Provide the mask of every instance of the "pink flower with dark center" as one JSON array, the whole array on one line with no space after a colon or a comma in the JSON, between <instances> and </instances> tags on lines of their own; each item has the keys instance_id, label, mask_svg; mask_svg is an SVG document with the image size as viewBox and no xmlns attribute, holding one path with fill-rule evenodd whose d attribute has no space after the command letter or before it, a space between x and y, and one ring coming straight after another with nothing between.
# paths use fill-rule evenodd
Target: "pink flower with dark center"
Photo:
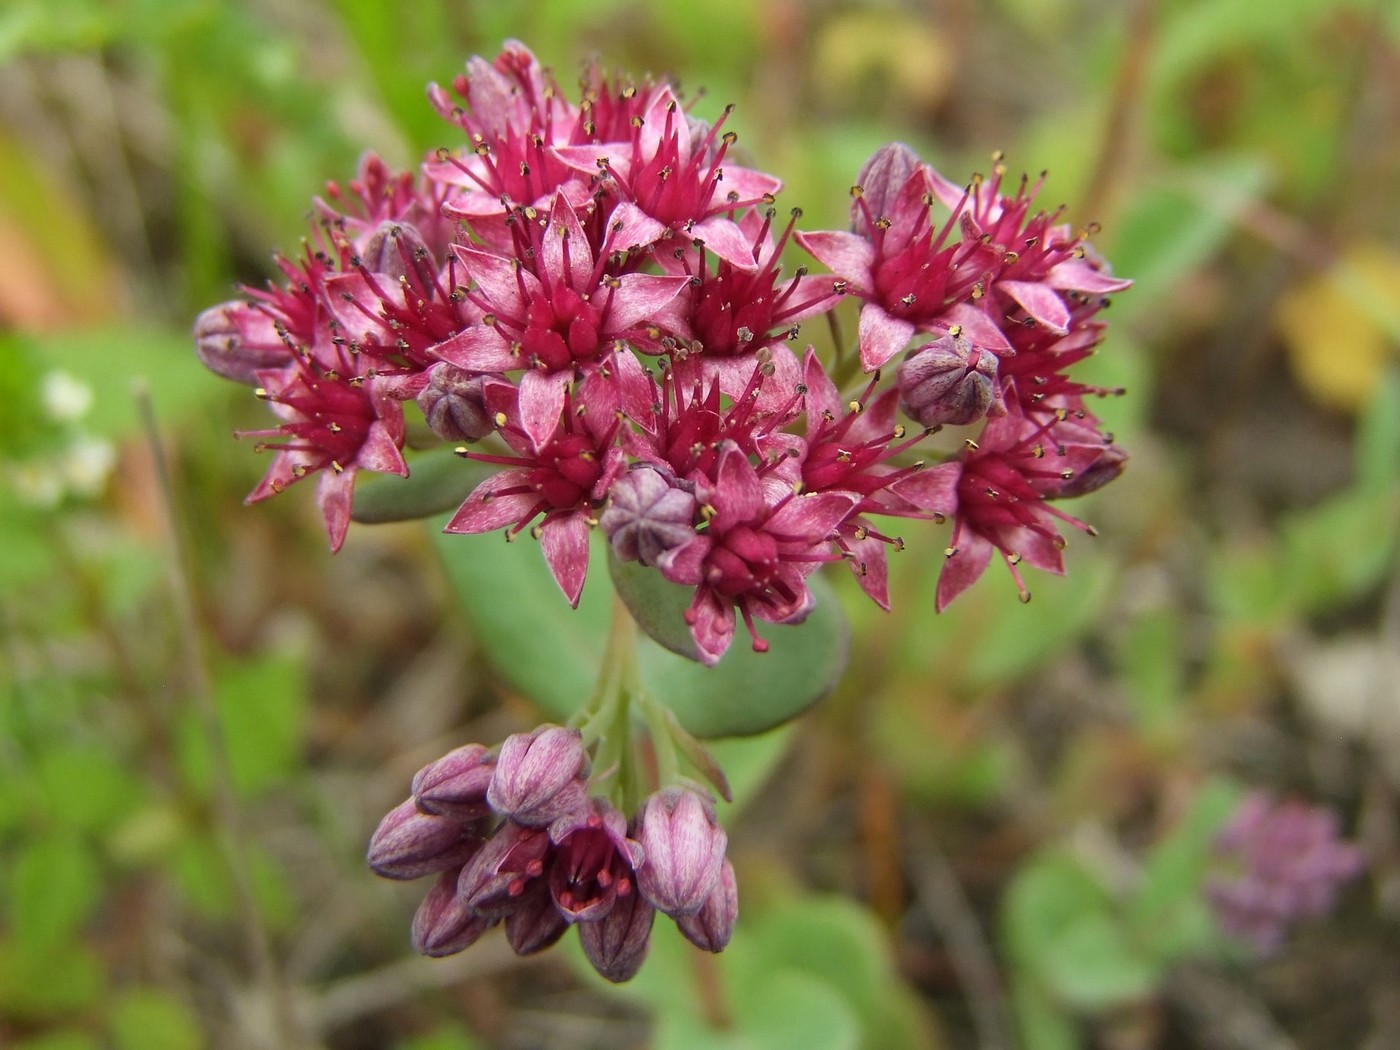
<instances>
[{"instance_id":1,"label":"pink flower with dark center","mask_svg":"<svg viewBox=\"0 0 1400 1050\"><path fill-rule=\"evenodd\" d=\"M759 462L759 474L768 476L796 453L802 441L784 430L799 414L801 398L795 387L782 405L762 393L772 378L773 367L763 352L749 365L746 386L725 404L719 378L706 378L704 368L692 367L692 357L663 370L659 381L649 377L651 392L648 410L628 415L639 429L624 434L624 445L630 455L653 463L681 481L713 478L722 442L732 442Z\"/></svg>"},{"instance_id":2,"label":"pink flower with dark center","mask_svg":"<svg viewBox=\"0 0 1400 1050\"><path fill-rule=\"evenodd\" d=\"M515 387L497 381L486 385L487 406L493 409L502 436L517 454L510 456L460 450L464 457L509 468L486 479L471 492L443 531L472 534L507 528L510 539L541 517L532 534L539 540L553 575L571 604L577 605L585 580L588 560L588 530L596 507L600 505L613 481L627 468L624 454L613 444L619 423L616 414L598 408L583 414L565 410L546 441L535 443L513 422ZM607 388L607 381L596 375L580 389ZM580 408L594 403L584 396Z\"/></svg>"},{"instance_id":3,"label":"pink flower with dark center","mask_svg":"<svg viewBox=\"0 0 1400 1050\"><path fill-rule=\"evenodd\" d=\"M445 210L450 217L470 222L477 228L484 220L493 225L500 216L502 199L516 205L535 205L552 195L563 184L576 179L576 173L552 152L551 146L571 142L584 122L581 110L565 99L557 84L524 45L511 40L493 63L476 56L468 61L466 74L457 78L451 87L466 105L459 105L448 91L435 84L429 87L429 98L442 117L466 133L471 153L460 157L443 150L426 168L431 178L461 190L450 197Z\"/></svg>"},{"instance_id":4,"label":"pink flower with dark center","mask_svg":"<svg viewBox=\"0 0 1400 1050\"><path fill-rule=\"evenodd\" d=\"M767 645L754 628L754 618L776 623L799 622L814 605L805 578L819 566L840 556L831 552L830 539L858 501L849 493L824 492L798 496L778 479L770 492L742 450L730 440L720 446L713 480L696 488L708 526L686 545L667 552L657 561L662 574L672 582L696 587L695 597L685 615L703 663L716 664L733 639L737 609L750 633L755 651L766 651Z\"/></svg>"},{"instance_id":5,"label":"pink flower with dark center","mask_svg":"<svg viewBox=\"0 0 1400 1050\"><path fill-rule=\"evenodd\" d=\"M1060 431L1067 418L1053 417L1045 424L1025 419L1009 394L1007 415L990 419L978 441L969 443L959 462L956 522L939 582L936 603L940 612L984 572L994 550L1000 550L1024 602L1030 597L1018 567L1023 561L1046 571L1063 575L1062 550L1066 544L1057 524L1064 522L1093 536L1094 529L1045 502L1060 494L1061 487L1089 468L1104 454L1102 440L1086 445L1082 427Z\"/></svg>"},{"instance_id":6,"label":"pink flower with dark center","mask_svg":"<svg viewBox=\"0 0 1400 1050\"><path fill-rule=\"evenodd\" d=\"M1029 321L1059 335L1067 334L1072 319L1065 293L1099 296L1128 288L1132 282L1110 276L1084 242L1088 231L1073 232L1070 226L1059 222L1064 206L1050 213L1031 210L1045 177L1044 172L1034 184L1023 174L1014 196L1003 195L1001 186L1007 170L997 157L990 181L977 174L966 191L958 191L941 178L934 185L934 193L958 216L964 245L977 245L990 277L975 298L982 299L989 290L996 292L983 304L1003 330Z\"/></svg>"},{"instance_id":7,"label":"pink flower with dark center","mask_svg":"<svg viewBox=\"0 0 1400 1050\"><path fill-rule=\"evenodd\" d=\"M404 424L401 404L374 381L321 366L309 358L296 358L291 368L259 372L260 394L286 422L274 430L244 432L240 435L275 439L258 441L257 451L270 450L277 452L264 477L246 499L250 504L270 497L305 477L321 471L317 497L333 551L340 550L348 530L355 477L361 469L407 476L409 470L403 458Z\"/></svg>"},{"instance_id":8,"label":"pink flower with dark center","mask_svg":"<svg viewBox=\"0 0 1400 1050\"><path fill-rule=\"evenodd\" d=\"M775 243L771 236L774 208L747 211L737 223L746 236L751 237L753 268L740 268L722 258L713 258L704 247L677 250L668 258L663 254L660 261L671 271L691 275L695 285L687 297L690 338L684 362L698 366L702 377L717 376L723 394L738 398L751 378L756 353L769 353L780 378L765 385L764 392L771 397L786 398L797 381L797 363L785 343L796 338L802 320L831 310L842 297L836 289L837 280L829 275L811 276L801 267L789 281L781 281L780 257L801 214L797 209Z\"/></svg>"},{"instance_id":9,"label":"pink flower with dark center","mask_svg":"<svg viewBox=\"0 0 1400 1050\"><path fill-rule=\"evenodd\" d=\"M925 164L909 172L897 191L883 184L871 198L888 210L873 212L861 185L852 188L855 231L797 232L796 239L802 247L847 282L849 291L865 300L860 316L859 339L862 364L868 372L880 367L906 347L917 332L939 330L961 323L971 339L992 351L1004 350L1007 343L994 324L969 302L983 295L990 270L980 244L963 244L950 237L957 228L956 211L936 227L931 214L942 179ZM888 178L904 171L904 164L877 169L871 161L865 168Z\"/></svg>"},{"instance_id":10,"label":"pink flower with dark center","mask_svg":"<svg viewBox=\"0 0 1400 1050\"><path fill-rule=\"evenodd\" d=\"M631 141L559 148L556 152L585 176L600 171L608 175L608 189L622 201L613 216L638 232L632 242L644 248L671 234L702 241L712 253L741 269L755 268L751 242L730 215L754 204L769 204L782 185L778 179L764 173L724 163L727 152L737 138L732 132L719 133L729 110L711 127L688 117L668 84L653 88L642 114L631 119Z\"/></svg>"},{"instance_id":11,"label":"pink flower with dark center","mask_svg":"<svg viewBox=\"0 0 1400 1050\"><path fill-rule=\"evenodd\" d=\"M483 324L472 325L436 347L436 356L472 373L525 371L520 378L519 410L522 429L539 444L556 428L567 390L577 375L593 373L624 340L639 348L660 348L656 319L665 317L672 302L689 284L685 277L630 273L615 277L606 271L611 246L594 255L574 208L562 194L555 197L547 221L531 209L517 210L511 227L520 243L513 258L476 248L459 246L456 253L476 287L468 296L486 314Z\"/></svg>"},{"instance_id":12,"label":"pink flower with dark center","mask_svg":"<svg viewBox=\"0 0 1400 1050\"><path fill-rule=\"evenodd\" d=\"M555 905L568 922L592 922L603 918L619 900L635 893L635 869L642 864L643 854L639 844L627 837L626 818L605 800L593 798L587 809L559 819L548 829L555 846L549 872L549 885Z\"/></svg>"},{"instance_id":13,"label":"pink flower with dark center","mask_svg":"<svg viewBox=\"0 0 1400 1050\"><path fill-rule=\"evenodd\" d=\"M880 532L865 516L870 514L941 521L955 510L958 468L951 463L927 468L921 460L901 465L895 462L927 436L926 430L907 438L905 428L896 422L897 390L889 389L870 399L880 378L872 380L862 396L846 404L810 347L803 367L807 425L806 451L801 461L801 487L804 492L838 491L857 495L859 502L840 525L835 539L863 590L884 609L889 608L886 548L903 549L903 540Z\"/></svg>"}]
</instances>

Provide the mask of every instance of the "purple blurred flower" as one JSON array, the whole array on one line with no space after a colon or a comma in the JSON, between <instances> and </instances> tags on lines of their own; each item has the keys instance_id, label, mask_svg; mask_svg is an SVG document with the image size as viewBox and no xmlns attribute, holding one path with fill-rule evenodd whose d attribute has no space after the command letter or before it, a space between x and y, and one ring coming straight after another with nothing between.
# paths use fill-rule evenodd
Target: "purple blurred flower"
<instances>
[{"instance_id":1,"label":"purple blurred flower","mask_svg":"<svg viewBox=\"0 0 1400 1050\"><path fill-rule=\"evenodd\" d=\"M1322 917L1332 909L1339 887L1365 870L1365 857L1359 846L1340 840L1337 818L1332 811L1294 798L1278 803L1266 792L1252 791L1244 797L1214 842L1217 855L1232 870L1212 877L1206 885L1206 893L1222 929L1231 936L1251 943L1262 955L1279 949L1290 926L1304 919Z\"/></svg>"}]
</instances>

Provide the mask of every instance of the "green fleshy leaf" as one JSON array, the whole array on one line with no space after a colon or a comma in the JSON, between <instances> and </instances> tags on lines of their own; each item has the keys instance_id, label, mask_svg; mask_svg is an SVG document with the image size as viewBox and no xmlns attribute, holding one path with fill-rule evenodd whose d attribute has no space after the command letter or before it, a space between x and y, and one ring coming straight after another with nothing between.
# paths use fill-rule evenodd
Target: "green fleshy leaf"
<instances>
[{"instance_id":1,"label":"green fleshy leaf","mask_svg":"<svg viewBox=\"0 0 1400 1050\"><path fill-rule=\"evenodd\" d=\"M71 938L96 904L102 888L102 874L95 857L83 841L73 836L60 834L34 840L21 850L13 866L10 883L10 904L13 910L13 936L27 948L41 949Z\"/></svg>"},{"instance_id":2,"label":"green fleshy leaf","mask_svg":"<svg viewBox=\"0 0 1400 1050\"><path fill-rule=\"evenodd\" d=\"M354 521L366 524L377 524L426 518L454 509L462 503L471 491L489 472L484 466L457 456L452 448L440 448L415 457L409 461L410 473L407 478L385 474L365 474L357 479L351 516Z\"/></svg>"},{"instance_id":3,"label":"green fleshy leaf","mask_svg":"<svg viewBox=\"0 0 1400 1050\"><path fill-rule=\"evenodd\" d=\"M437 540L447 573L492 664L503 679L556 718L566 721L588 699L594 686L612 610L613 589L606 573L592 572L578 609L570 611L535 544L520 541L488 550L488 539L444 534ZM789 721L830 692L845 665L849 636L839 604L823 579L810 579L818 606L803 625L763 625L769 652L755 653L739 638L716 667L709 668L679 656L644 638L639 640L639 660L644 683L690 733L703 738L753 735ZM601 559L601 541L592 553L595 566Z\"/></svg>"},{"instance_id":4,"label":"green fleshy leaf","mask_svg":"<svg viewBox=\"0 0 1400 1050\"><path fill-rule=\"evenodd\" d=\"M111 1022L113 1040L118 1050L199 1050L204 1044L199 1021L190 1008L166 991L154 988L135 988L125 992L113 1008Z\"/></svg>"}]
</instances>

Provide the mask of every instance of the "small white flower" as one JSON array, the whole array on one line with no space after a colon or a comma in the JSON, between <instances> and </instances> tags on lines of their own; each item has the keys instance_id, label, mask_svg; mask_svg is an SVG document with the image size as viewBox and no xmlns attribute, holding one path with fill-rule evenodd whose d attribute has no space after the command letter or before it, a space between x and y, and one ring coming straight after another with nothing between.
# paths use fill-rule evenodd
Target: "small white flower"
<instances>
[{"instance_id":1,"label":"small white flower","mask_svg":"<svg viewBox=\"0 0 1400 1050\"><path fill-rule=\"evenodd\" d=\"M70 423L82 418L90 410L94 396L91 388L66 372L56 370L47 373L42 380L41 397L45 412L53 422Z\"/></svg>"}]
</instances>

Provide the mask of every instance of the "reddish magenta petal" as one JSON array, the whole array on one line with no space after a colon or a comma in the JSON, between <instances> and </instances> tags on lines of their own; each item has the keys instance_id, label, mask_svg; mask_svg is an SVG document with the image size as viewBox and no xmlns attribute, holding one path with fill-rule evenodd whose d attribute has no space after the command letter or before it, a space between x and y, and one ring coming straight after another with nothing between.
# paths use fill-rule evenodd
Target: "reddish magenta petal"
<instances>
[{"instance_id":1,"label":"reddish magenta petal","mask_svg":"<svg viewBox=\"0 0 1400 1050\"><path fill-rule=\"evenodd\" d=\"M1084 261L1076 260L1067 260L1056 264L1046 275L1045 283L1053 288L1079 291L1094 294L1104 294L1124 290L1132 285L1132 280L1113 277L1096 269Z\"/></svg>"},{"instance_id":2,"label":"reddish magenta petal","mask_svg":"<svg viewBox=\"0 0 1400 1050\"><path fill-rule=\"evenodd\" d=\"M572 606L577 607L586 576L589 552L588 529L584 513L576 513L550 519L541 527L540 540L544 556L556 581Z\"/></svg>"},{"instance_id":3,"label":"reddish magenta petal","mask_svg":"<svg viewBox=\"0 0 1400 1050\"><path fill-rule=\"evenodd\" d=\"M977 580L990 563L993 548L990 541L965 529L961 533L955 553L948 555L939 578L936 597L936 611L941 612L957 597Z\"/></svg>"},{"instance_id":4,"label":"reddish magenta petal","mask_svg":"<svg viewBox=\"0 0 1400 1050\"><path fill-rule=\"evenodd\" d=\"M961 327L963 337L978 347L1000 354L1015 352L1004 333L984 311L967 303L958 303L948 308L940 317L941 327L951 328L954 324Z\"/></svg>"},{"instance_id":5,"label":"reddish magenta petal","mask_svg":"<svg viewBox=\"0 0 1400 1050\"><path fill-rule=\"evenodd\" d=\"M609 337L621 335L633 328L656 320L690 283L688 277L641 274L629 274L620 278L620 285L614 293L606 319L605 335ZM594 295L606 297L607 293L601 290Z\"/></svg>"},{"instance_id":6,"label":"reddish magenta petal","mask_svg":"<svg viewBox=\"0 0 1400 1050\"><path fill-rule=\"evenodd\" d=\"M738 269L744 271L752 271L758 269L758 263L755 259L753 242L732 219L720 217L712 217L696 224L688 231L692 238L702 241L708 251Z\"/></svg>"},{"instance_id":7,"label":"reddish magenta petal","mask_svg":"<svg viewBox=\"0 0 1400 1050\"><path fill-rule=\"evenodd\" d=\"M1066 334L1071 314L1062 299L1052 288L1039 282L1025 282L1004 280L996 283L995 288L1006 293L1040 324L1058 334Z\"/></svg>"},{"instance_id":8,"label":"reddish magenta petal","mask_svg":"<svg viewBox=\"0 0 1400 1050\"><path fill-rule=\"evenodd\" d=\"M859 324L859 341L862 366L866 372L871 372L880 367L906 348L917 329L913 323L896 319L877 303L868 302L862 307Z\"/></svg>"},{"instance_id":9,"label":"reddish magenta petal","mask_svg":"<svg viewBox=\"0 0 1400 1050\"><path fill-rule=\"evenodd\" d=\"M506 372L520 368L523 363L517 353L513 352L511 342L493 325L477 324L466 328L431 349L430 355L469 372L479 373L490 372Z\"/></svg>"},{"instance_id":10,"label":"reddish magenta petal","mask_svg":"<svg viewBox=\"0 0 1400 1050\"><path fill-rule=\"evenodd\" d=\"M318 503L326 525L332 551L337 553L343 545L349 525L355 472L351 470L338 471L327 469L322 473L318 486Z\"/></svg>"},{"instance_id":11,"label":"reddish magenta petal","mask_svg":"<svg viewBox=\"0 0 1400 1050\"><path fill-rule=\"evenodd\" d=\"M888 567L885 542L868 535L863 539L853 539L846 541L850 556L849 563L858 584L865 593L882 608L887 611L891 608L888 585Z\"/></svg>"},{"instance_id":12,"label":"reddish magenta petal","mask_svg":"<svg viewBox=\"0 0 1400 1050\"><path fill-rule=\"evenodd\" d=\"M734 609L730 602L720 598L708 588L700 588L687 613L692 635L696 643L701 662L711 666L717 663L727 650L733 639L736 624Z\"/></svg>"},{"instance_id":13,"label":"reddish magenta petal","mask_svg":"<svg viewBox=\"0 0 1400 1050\"><path fill-rule=\"evenodd\" d=\"M542 447L559 426L561 414L564 408L566 391L571 381L569 372L544 372L532 369L522 374L519 387L519 413L522 427L537 447Z\"/></svg>"},{"instance_id":14,"label":"reddish magenta petal","mask_svg":"<svg viewBox=\"0 0 1400 1050\"><path fill-rule=\"evenodd\" d=\"M856 497L840 492L821 492L789 498L769 519L766 525L767 531L784 538L816 545L833 533L854 507Z\"/></svg>"},{"instance_id":15,"label":"reddish magenta petal","mask_svg":"<svg viewBox=\"0 0 1400 1050\"><path fill-rule=\"evenodd\" d=\"M616 206L609 219L609 245L616 250L625 250L647 247L662 239L669 231L665 224L641 211L634 202L623 201Z\"/></svg>"},{"instance_id":16,"label":"reddish magenta petal","mask_svg":"<svg viewBox=\"0 0 1400 1050\"><path fill-rule=\"evenodd\" d=\"M863 295L870 295L873 289L873 269L876 258L875 250L868 240L848 231L825 231L805 232L797 231L794 236L800 246L838 276L849 283L851 291Z\"/></svg>"},{"instance_id":17,"label":"reddish magenta petal","mask_svg":"<svg viewBox=\"0 0 1400 1050\"><path fill-rule=\"evenodd\" d=\"M541 499L529 486L530 474L529 470L506 470L487 478L472 491L443 531L455 534L479 534L519 523ZM525 489L526 491L497 495L504 489Z\"/></svg>"},{"instance_id":18,"label":"reddish magenta petal","mask_svg":"<svg viewBox=\"0 0 1400 1050\"><path fill-rule=\"evenodd\" d=\"M744 453L733 442L727 442L721 450L715 487L708 498L727 528L753 520L763 508L764 502L763 490L757 475Z\"/></svg>"}]
</instances>

